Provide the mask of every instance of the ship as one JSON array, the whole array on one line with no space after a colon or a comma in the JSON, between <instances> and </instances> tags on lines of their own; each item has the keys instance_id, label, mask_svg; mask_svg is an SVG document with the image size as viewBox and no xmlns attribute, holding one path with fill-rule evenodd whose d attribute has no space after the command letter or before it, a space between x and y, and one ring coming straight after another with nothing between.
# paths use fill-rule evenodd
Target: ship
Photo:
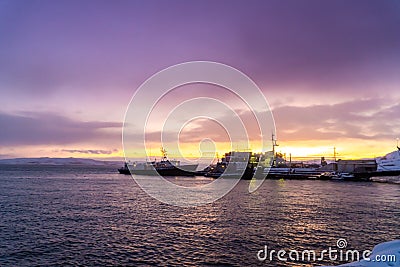
<instances>
[{"instance_id":1,"label":"ship","mask_svg":"<svg viewBox=\"0 0 400 267\"><path fill-rule=\"evenodd\" d=\"M400 148L398 145L397 147L397 151L394 151L382 157L376 159L377 165L377 173L386 173L386 174L390 173L390 175L400 175Z\"/></svg>"},{"instance_id":2,"label":"ship","mask_svg":"<svg viewBox=\"0 0 400 267\"><path fill-rule=\"evenodd\" d=\"M142 162L143 163L137 162L131 163L125 162L124 166L118 169L120 174L132 174L137 175L158 176L156 175L165 176L195 176L198 164L181 164L181 162L177 160L169 160L167 157L167 151L161 147L162 157L161 161Z\"/></svg>"},{"instance_id":3,"label":"ship","mask_svg":"<svg viewBox=\"0 0 400 267\"><path fill-rule=\"evenodd\" d=\"M370 179L375 177L400 176L400 148L397 144L397 150L389 153L382 157L379 157L375 159L376 163L376 169L372 171L362 172L355 172L354 175L358 178L363 178Z\"/></svg>"},{"instance_id":4,"label":"ship","mask_svg":"<svg viewBox=\"0 0 400 267\"><path fill-rule=\"evenodd\" d=\"M256 168L261 155L250 152L234 151L226 153L224 157L214 165L210 167L204 175L206 177L217 178L221 177L228 178L239 178L245 180L251 180L254 176L256 172Z\"/></svg>"}]
</instances>

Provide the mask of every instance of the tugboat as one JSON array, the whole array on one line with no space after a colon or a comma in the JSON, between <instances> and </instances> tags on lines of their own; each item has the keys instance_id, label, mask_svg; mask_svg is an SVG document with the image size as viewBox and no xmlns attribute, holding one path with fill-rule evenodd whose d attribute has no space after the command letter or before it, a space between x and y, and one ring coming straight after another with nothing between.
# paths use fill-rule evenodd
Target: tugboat
<instances>
[{"instance_id":1,"label":"tugboat","mask_svg":"<svg viewBox=\"0 0 400 267\"><path fill-rule=\"evenodd\" d=\"M122 168L118 168L118 172L121 174L130 174L129 167L128 169L128 164L129 163L125 162L123 167Z\"/></svg>"},{"instance_id":2,"label":"tugboat","mask_svg":"<svg viewBox=\"0 0 400 267\"><path fill-rule=\"evenodd\" d=\"M164 176L193 176L195 175L198 164L185 165L181 165L180 161L172 160L168 160L166 151L164 148L160 148L163 156L161 161L155 161L143 163L137 163L129 164L125 161L124 167L118 169L120 174L129 174L144 175L155 176L159 175Z\"/></svg>"}]
</instances>

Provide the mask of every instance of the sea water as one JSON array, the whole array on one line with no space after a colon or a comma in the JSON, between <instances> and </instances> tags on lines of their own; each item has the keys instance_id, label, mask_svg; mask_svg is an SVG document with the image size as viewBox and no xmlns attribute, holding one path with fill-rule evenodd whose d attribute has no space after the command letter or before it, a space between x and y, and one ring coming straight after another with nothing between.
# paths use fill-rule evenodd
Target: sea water
<instances>
[{"instance_id":1,"label":"sea water","mask_svg":"<svg viewBox=\"0 0 400 267\"><path fill-rule=\"evenodd\" d=\"M117 174L116 169L112 167L76 166L0 165L0 266L55 266L66 265L101 266L123 265L128 266L303 266L336 265L345 262L333 261L326 258L320 261L285 262L275 258L271 261L260 261L256 254L265 247L275 250L322 250L335 247L338 239L346 239L348 249L370 250L378 243L400 238L400 185L364 182L348 182L293 180L266 180L260 189L253 193L248 193L249 181L241 181L232 192L212 204L189 208L174 207L160 202L145 194L130 176ZM210 182L207 177L191 177L167 178L181 185L194 185Z\"/></svg>"}]
</instances>

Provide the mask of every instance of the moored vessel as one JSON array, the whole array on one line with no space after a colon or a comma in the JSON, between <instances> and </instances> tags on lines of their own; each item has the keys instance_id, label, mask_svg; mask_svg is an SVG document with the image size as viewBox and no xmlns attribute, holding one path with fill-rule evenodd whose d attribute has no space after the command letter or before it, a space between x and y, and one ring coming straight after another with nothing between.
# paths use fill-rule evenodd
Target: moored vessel
<instances>
[{"instance_id":1,"label":"moored vessel","mask_svg":"<svg viewBox=\"0 0 400 267\"><path fill-rule=\"evenodd\" d=\"M379 157L375 159L376 163L376 171L366 172L354 173L355 176L359 178L366 178L370 179L372 177L395 176L400 176L400 148L397 144L397 150L389 153L383 157Z\"/></svg>"},{"instance_id":2,"label":"moored vessel","mask_svg":"<svg viewBox=\"0 0 400 267\"><path fill-rule=\"evenodd\" d=\"M180 161L174 160L169 160L167 157L167 153L165 149L161 148L161 151L163 156L161 161L143 162L139 162L129 163L125 162L124 167L118 169L120 174L132 174L139 175L158 176L156 175L165 176L193 176L195 175L198 164L181 164Z\"/></svg>"},{"instance_id":3,"label":"moored vessel","mask_svg":"<svg viewBox=\"0 0 400 267\"><path fill-rule=\"evenodd\" d=\"M377 173L390 173L390 175L400 175L400 148L398 145L397 147L397 151L394 151L382 157L376 159L377 165Z\"/></svg>"},{"instance_id":4,"label":"moored vessel","mask_svg":"<svg viewBox=\"0 0 400 267\"><path fill-rule=\"evenodd\" d=\"M245 151L232 151L224 154L226 155L214 165L210 167L208 171L203 175L206 177L217 178L221 177L226 178L234 178L247 180L251 180L254 176L256 172L256 168L259 161L262 155L254 153Z\"/></svg>"}]
</instances>

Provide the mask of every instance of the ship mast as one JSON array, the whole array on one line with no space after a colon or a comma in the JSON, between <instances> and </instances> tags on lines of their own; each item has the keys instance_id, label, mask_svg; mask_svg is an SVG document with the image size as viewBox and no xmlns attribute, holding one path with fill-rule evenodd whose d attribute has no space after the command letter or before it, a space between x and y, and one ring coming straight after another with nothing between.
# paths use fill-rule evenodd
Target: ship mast
<instances>
[{"instance_id":1,"label":"ship mast","mask_svg":"<svg viewBox=\"0 0 400 267\"><path fill-rule=\"evenodd\" d=\"M167 158L167 153L166 148L165 150L162 146L160 150L161 151L163 159L164 160L168 159Z\"/></svg>"},{"instance_id":2,"label":"ship mast","mask_svg":"<svg viewBox=\"0 0 400 267\"><path fill-rule=\"evenodd\" d=\"M275 147L280 145L277 144L277 141L274 134L272 132L272 148L273 156L272 165L270 166L274 167L276 164L276 162Z\"/></svg>"}]
</instances>

